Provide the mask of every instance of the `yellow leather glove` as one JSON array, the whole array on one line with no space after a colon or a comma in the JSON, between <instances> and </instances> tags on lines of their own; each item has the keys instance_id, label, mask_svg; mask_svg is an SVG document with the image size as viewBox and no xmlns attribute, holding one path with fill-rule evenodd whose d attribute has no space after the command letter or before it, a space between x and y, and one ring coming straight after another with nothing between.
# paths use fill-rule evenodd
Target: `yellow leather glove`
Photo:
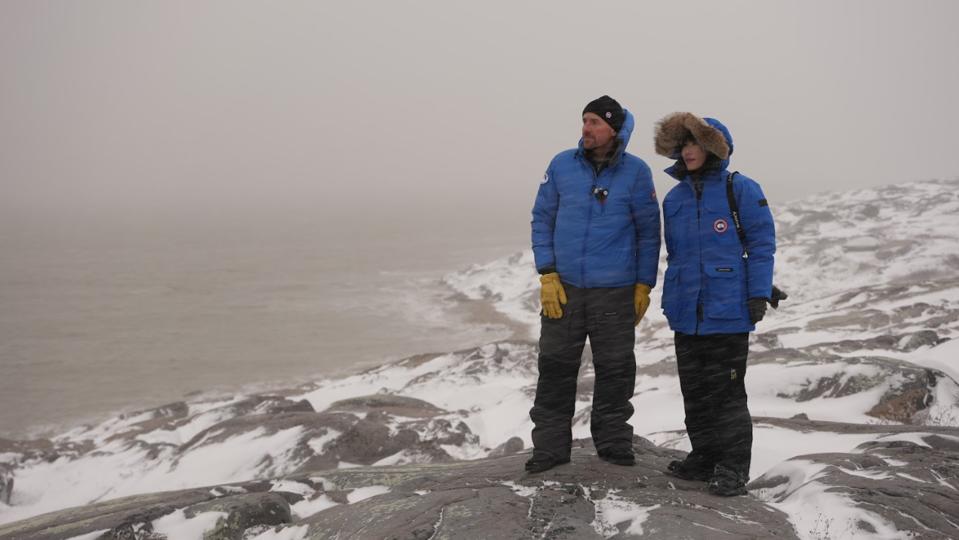
<instances>
[{"instance_id":1,"label":"yellow leather glove","mask_svg":"<svg viewBox=\"0 0 959 540\"><path fill-rule=\"evenodd\" d=\"M635 325L638 325L643 318L649 306L650 302L649 295L651 291L650 287L644 284L638 283L635 286L634 297Z\"/></svg>"},{"instance_id":2,"label":"yellow leather glove","mask_svg":"<svg viewBox=\"0 0 959 540\"><path fill-rule=\"evenodd\" d=\"M554 272L540 276L541 286L541 299L542 309L545 316L552 319L559 319L564 315L561 306L567 304L567 297L558 273Z\"/></svg>"}]
</instances>

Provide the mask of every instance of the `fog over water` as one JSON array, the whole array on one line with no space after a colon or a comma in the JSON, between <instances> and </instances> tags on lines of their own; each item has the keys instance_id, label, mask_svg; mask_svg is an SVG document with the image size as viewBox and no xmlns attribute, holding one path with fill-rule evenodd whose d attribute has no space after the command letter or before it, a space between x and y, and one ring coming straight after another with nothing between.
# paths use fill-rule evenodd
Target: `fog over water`
<instances>
[{"instance_id":1,"label":"fog over water","mask_svg":"<svg viewBox=\"0 0 959 540\"><path fill-rule=\"evenodd\" d=\"M65 232L60 236L35 238L0 252L0 354L3 360L0 366L0 437L98 417L109 412L162 404L196 391L225 393L249 385L290 387L321 375L361 369L412 354L452 350L510 337L510 328L464 309L437 280L445 273L501 255L507 240L481 241L465 250L447 235L428 238L362 238L357 248L324 236L324 232L280 227L269 230L229 230L195 226L188 230L114 230L88 236Z\"/></svg>"},{"instance_id":2,"label":"fog over water","mask_svg":"<svg viewBox=\"0 0 959 540\"><path fill-rule=\"evenodd\" d=\"M444 273L527 247L531 203L550 157L576 144L584 103L609 93L633 112L637 122L629 150L650 162L661 195L674 183L660 171L671 163L653 154L653 123L676 109L717 117L730 127L736 144L731 166L760 181L773 208L810 193L957 175L952 126L959 123L959 72L954 70L959 4L947 1L854 1L606 2L602 9L574 2L285 2L135 2L101 0L79 3L15 0L0 6L0 434L137 405L178 399L185 392L301 377L394 357L495 339L504 332L457 320L457 309L445 313L436 280Z\"/></svg>"}]
</instances>

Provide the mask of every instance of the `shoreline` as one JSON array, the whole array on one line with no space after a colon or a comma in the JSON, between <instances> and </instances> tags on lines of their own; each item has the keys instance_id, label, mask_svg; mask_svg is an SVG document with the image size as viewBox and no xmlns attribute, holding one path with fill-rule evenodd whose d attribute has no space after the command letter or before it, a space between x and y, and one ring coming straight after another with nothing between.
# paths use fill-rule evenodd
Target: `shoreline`
<instances>
[{"instance_id":1,"label":"shoreline","mask_svg":"<svg viewBox=\"0 0 959 540\"><path fill-rule=\"evenodd\" d=\"M446 350L425 350L407 354L385 356L375 360L360 362L344 366L334 366L310 373L268 380L261 380L233 385L229 384L198 389L160 399L147 399L102 412L94 412L56 423L46 423L27 427L23 429L6 429L0 432L0 440L22 441L50 440L75 429L97 425L115 418L119 418L181 402L207 401L259 394L287 394L298 388L321 380L345 378L416 356L451 353L455 351L501 341L532 342L529 328L496 310L491 301L470 299L438 279L437 284L448 292L442 299L452 304L436 307L443 311L456 310L463 319L462 324L502 329L495 338L453 346Z\"/></svg>"}]
</instances>

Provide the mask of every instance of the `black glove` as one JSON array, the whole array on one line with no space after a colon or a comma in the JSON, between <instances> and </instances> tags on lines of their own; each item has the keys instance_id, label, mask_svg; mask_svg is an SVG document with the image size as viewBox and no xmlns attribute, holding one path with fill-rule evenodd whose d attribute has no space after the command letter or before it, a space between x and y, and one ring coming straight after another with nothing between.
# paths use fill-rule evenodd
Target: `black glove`
<instances>
[{"instance_id":1,"label":"black glove","mask_svg":"<svg viewBox=\"0 0 959 540\"><path fill-rule=\"evenodd\" d=\"M774 309L778 309L779 301L788 299L788 294L784 291L773 285L772 290L772 297L770 298L769 303Z\"/></svg>"},{"instance_id":2,"label":"black glove","mask_svg":"<svg viewBox=\"0 0 959 540\"><path fill-rule=\"evenodd\" d=\"M754 298L749 298L747 302L751 324L754 324L762 320L765 314L767 308L766 306L769 299L761 297L752 297Z\"/></svg>"}]
</instances>

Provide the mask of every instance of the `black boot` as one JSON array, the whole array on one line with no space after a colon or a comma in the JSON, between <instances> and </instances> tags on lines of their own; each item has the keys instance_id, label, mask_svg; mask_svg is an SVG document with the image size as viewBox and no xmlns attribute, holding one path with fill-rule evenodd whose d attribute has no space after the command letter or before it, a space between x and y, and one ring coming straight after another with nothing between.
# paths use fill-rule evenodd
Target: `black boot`
<instances>
[{"instance_id":1,"label":"black boot","mask_svg":"<svg viewBox=\"0 0 959 540\"><path fill-rule=\"evenodd\" d=\"M635 463L635 457L631 448L612 448L610 449L598 450L597 453L599 458L610 463L623 466L633 466Z\"/></svg>"},{"instance_id":2,"label":"black boot","mask_svg":"<svg viewBox=\"0 0 959 540\"><path fill-rule=\"evenodd\" d=\"M534 450L532 457L525 463L525 471L532 473L537 473L546 471L556 466L570 462L569 457L564 458L560 458L548 452L538 450Z\"/></svg>"},{"instance_id":3,"label":"black boot","mask_svg":"<svg viewBox=\"0 0 959 540\"><path fill-rule=\"evenodd\" d=\"M745 486L748 480L748 476L721 464L717 464L708 485L708 490L711 494L719 496L727 497L743 495L747 493Z\"/></svg>"},{"instance_id":4,"label":"black boot","mask_svg":"<svg viewBox=\"0 0 959 540\"><path fill-rule=\"evenodd\" d=\"M667 474L680 479L692 481L709 481L712 476L713 471L692 460L687 459L682 461L676 460L670 462L667 468Z\"/></svg>"}]
</instances>

